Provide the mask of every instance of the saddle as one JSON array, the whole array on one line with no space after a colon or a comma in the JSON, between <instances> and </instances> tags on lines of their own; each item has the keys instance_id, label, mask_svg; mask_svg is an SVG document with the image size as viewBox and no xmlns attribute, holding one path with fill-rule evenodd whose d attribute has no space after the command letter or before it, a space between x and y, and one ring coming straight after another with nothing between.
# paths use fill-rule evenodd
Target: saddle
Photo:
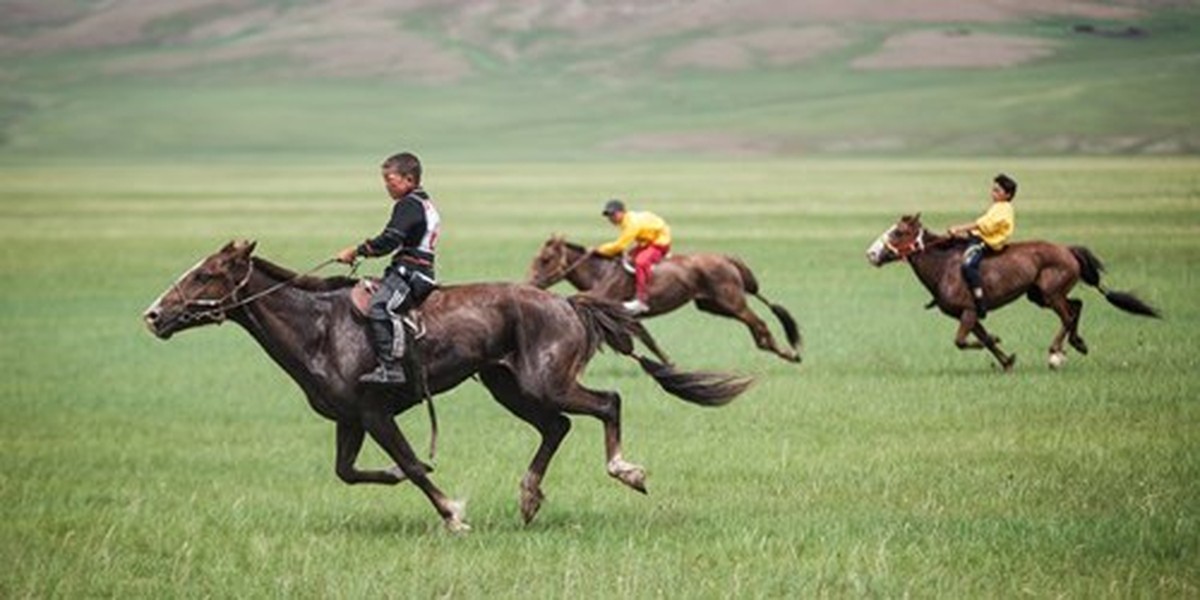
<instances>
[{"instance_id":1,"label":"saddle","mask_svg":"<svg viewBox=\"0 0 1200 600\"><path fill-rule=\"evenodd\" d=\"M359 280L357 284L351 289L351 300L355 316L360 320L368 319L369 304L371 298L381 285L378 278L368 277ZM409 334L410 338L415 341L425 337L426 329L419 310L415 308L409 310L406 314L399 316L394 315L393 324L403 326L405 331Z\"/></svg>"},{"instance_id":2,"label":"saddle","mask_svg":"<svg viewBox=\"0 0 1200 600\"><path fill-rule=\"evenodd\" d=\"M636 274L636 267L630 259L630 255L625 255L621 257L620 262L622 268L628 275L633 276ZM671 260L674 256L670 256L659 262L651 265L651 273L657 271L660 265L664 264Z\"/></svg>"}]
</instances>

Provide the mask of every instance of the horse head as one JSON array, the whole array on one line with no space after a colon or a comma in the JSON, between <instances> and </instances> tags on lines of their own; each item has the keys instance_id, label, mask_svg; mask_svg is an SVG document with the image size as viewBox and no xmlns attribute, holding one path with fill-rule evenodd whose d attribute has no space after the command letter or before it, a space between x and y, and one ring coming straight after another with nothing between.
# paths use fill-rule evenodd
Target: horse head
<instances>
[{"instance_id":1,"label":"horse head","mask_svg":"<svg viewBox=\"0 0 1200 600\"><path fill-rule=\"evenodd\" d=\"M542 289L549 287L563 278L569 265L567 244L563 236L555 234L548 238L530 265L527 281L529 284Z\"/></svg>"},{"instance_id":2,"label":"horse head","mask_svg":"<svg viewBox=\"0 0 1200 600\"><path fill-rule=\"evenodd\" d=\"M151 333L160 338L167 339L176 332L203 325L224 322L226 309L236 301L236 295L248 283L252 270L251 255L255 247L255 241L231 241L218 251L204 259L183 274L152 303L142 316Z\"/></svg>"},{"instance_id":3,"label":"horse head","mask_svg":"<svg viewBox=\"0 0 1200 600\"><path fill-rule=\"evenodd\" d=\"M905 260L911 255L924 249L925 229L920 219L922 215L918 213L914 215L904 215L891 227L883 232L868 249L866 253L868 261L874 266L878 267L897 260Z\"/></svg>"}]
</instances>

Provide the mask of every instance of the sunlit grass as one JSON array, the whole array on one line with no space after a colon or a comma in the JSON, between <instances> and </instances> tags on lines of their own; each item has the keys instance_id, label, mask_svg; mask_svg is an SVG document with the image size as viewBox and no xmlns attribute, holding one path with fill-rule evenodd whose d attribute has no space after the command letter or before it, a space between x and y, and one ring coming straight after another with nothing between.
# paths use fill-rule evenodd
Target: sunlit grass
<instances>
[{"instance_id":1,"label":"sunlit grass","mask_svg":"<svg viewBox=\"0 0 1200 600\"><path fill-rule=\"evenodd\" d=\"M590 245L613 235L596 213L610 195L661 212L675 224L678 251L712 250L739 254L755 271L767 296L791 309L806 335L806 362L797 368L756 350L743 326L686 309L649 325L682 367L734 370L760 379L748 394L724 409L695 409L664 394L630 362L607 352L595 359L585 381L623 394L626 455L649 469L649 497L630 492L604 474L602 429L593 419L577 419L546 480L547 503L532 526L520 525L516 487L538 439L472 381L438 400L443 438L434 481L467 501L473 533L464 539L446 535L426 500L412 488L344 487L333 474L333 427L308 409L299 391L236 326L196 330L162 344L144 332L139 312L183 270L233 237L256 238L262 256L304 269L381 227L387 209L372 159L367 164L230 166L78 167L67 180L55 168L0 169L0 365L0 561L0 596L590 596L1188 596L1200 593L1200 457L1194 264L1200 257L1200 166L1194 160L846 161L552 165L429 163L427 182L446 218L439 272L445 281L522 278L534 250L554 231ZM1105 284L1135 291L1164 309L1160 323L1120 314L1091 289L1076 292L1087 303L1082 329L1093 351L1050 373L1043 360L1056 319L1025 302L997 312L987 322L1020 357L1015 374L1002 375L984 354L953 349L954 322L921 307L928 298L905 265L872 270L862 255L868 243L903 212L925 211L925 221L938 227L972 218L983 209L987 184L998 169L1018 178L1018 235L1087 244L1110 265ZM400 423L422 452L429 432L423 412L412 411ZM381 452L368 445L361 463L384 464Z\"/></svg>"}]
</instances>

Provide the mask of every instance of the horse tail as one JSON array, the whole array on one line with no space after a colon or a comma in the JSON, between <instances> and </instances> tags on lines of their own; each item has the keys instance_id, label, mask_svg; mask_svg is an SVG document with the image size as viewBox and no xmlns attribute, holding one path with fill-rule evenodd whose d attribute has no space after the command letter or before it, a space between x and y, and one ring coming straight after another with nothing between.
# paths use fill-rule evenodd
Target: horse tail
<instances>
[{"instance_id":1,"label":"horse tail","mask_svg":"<svg viewBox=\"0 0 1200 600\"><path fill-rule=\"evenodd\" d=\"M773 303L761 293L757 279L747 265L737 257L727 255L726 258L737 268L742 279L745 293L750 294L769 307L782 326L790 346L798 352L803 342L797 323L788 310L780 304Z\"/></svg>"},{"instance_id":2,"label":"horse tail","mask_svg":"<svg viewBox=\"0 0 1200 600\"><path fill-rule=\"evenodd\" d=\"M1137 297L1133 293L1111 290L1107 289L1100 281L1101 274L1105 269L1104 265L1097 256L1086 247L1078 246L1070 246L1069 249L1080 264L1080 278L1089 285L1097 288L1105 297L1109 303L1126 312L1138 315L1161 319L1161 313L1155 308Z\"/></svg>"},{"instance_id":3,"label":"horse tail","mask_svg":"<svg viewBox=\"0 0 1200 600\"><path fill-rule=\"evenodd\" d=\"M626 312L619 304L584 294L576 294L567 299L583 323L588 333L589 354L595 352L603 343L623 355L636 359L643 370L650 375L665 391L683 400L702 406L721 406L731 401L753 384L754 378L715 372L699 371L682 371L634 352L633 335L651 338L640 322Z\"/></svg>"}]
</instances>

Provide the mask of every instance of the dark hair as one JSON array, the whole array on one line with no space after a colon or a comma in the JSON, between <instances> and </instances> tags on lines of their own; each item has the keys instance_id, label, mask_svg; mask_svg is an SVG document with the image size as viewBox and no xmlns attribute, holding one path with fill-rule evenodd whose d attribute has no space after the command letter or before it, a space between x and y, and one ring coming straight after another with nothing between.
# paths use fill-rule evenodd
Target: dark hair
<instances>
[{"instance_id":1,"label":"dark hair","mask_svg":"<svg viewBox=\"0 0 1200 600\"><path fill-rule=\"evenodd\" d=\"M1008 196L1010 201L1015 198L1018 186L1016 181L1007 175L1002 173L994 177L994 182L1000 186L1005 191Z\"/></svg>"},{"instance_id":2,"label":"dark hair","mask_svg":"<svg viewBox=\"0 0 1200 600\"><path fill-rule=\"evenodd\" d=\"M624 203L617 199L610 199L606 203L602 212L602 215L607 216L620 212L625 212L626 210Z\"/></svg>"},{"instance_id":3,"label":"dark hair","mask_svg":"<svg viewBox=\"0 0 1200 600\"><path fill-rule=\"evenodd\" d=\"M422 168L419 158L414 154L407 152L402 152L389 157L382 163L381 168L386 171L393 172L403 176L408 176L412 178L414 182L419 185L421 182Z\"/></svg>"}]
</instances>

